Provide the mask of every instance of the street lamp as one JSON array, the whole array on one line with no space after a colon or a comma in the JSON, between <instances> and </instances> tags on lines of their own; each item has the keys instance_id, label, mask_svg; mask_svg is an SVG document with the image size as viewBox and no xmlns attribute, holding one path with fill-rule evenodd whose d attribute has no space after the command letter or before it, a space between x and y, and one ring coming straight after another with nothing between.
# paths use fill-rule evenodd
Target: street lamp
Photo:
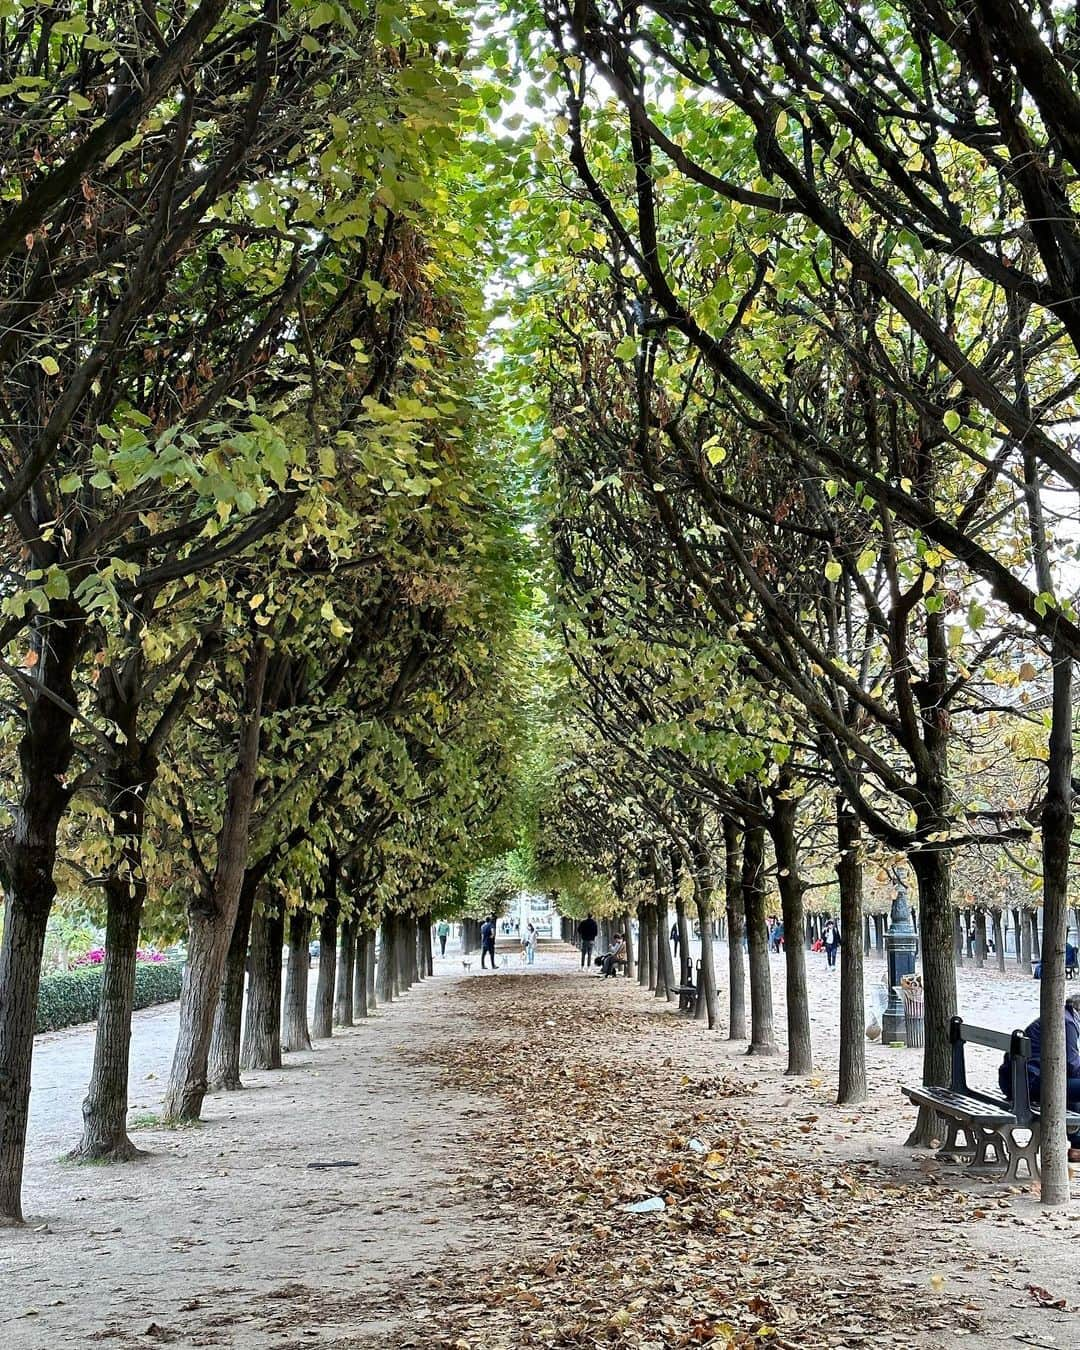
<instances>
[{"instance_id":1,"label":"street lamp","mask_svg":"<svg viewBox=\"0 0 1080 1350\"><path fill-rule=\"evenodd\" d=\"M896 893L892 902L885 942L887 969L888 1002L882 1017L882 1043L886 1045L905 1041L905 1012L901 989L902 977L914 975L917 938L912 920L907 888L903 879L898 873Z\"/></svg>"}]
</instances>

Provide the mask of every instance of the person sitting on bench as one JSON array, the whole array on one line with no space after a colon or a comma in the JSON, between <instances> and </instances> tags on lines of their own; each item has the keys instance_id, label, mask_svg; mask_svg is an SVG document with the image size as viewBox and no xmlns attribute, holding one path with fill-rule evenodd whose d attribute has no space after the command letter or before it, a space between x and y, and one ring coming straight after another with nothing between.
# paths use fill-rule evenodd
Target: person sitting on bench
<instances>
[{"instance_id":1,"label":"person sitting on bench","mask_svg":"<svg viewBox=\"0 0 1080 1350\"><path fill-rule=\"evenodd\" d=\"M617 969L625 961L626 947L625 936L620 933L616 938L613 948L601 957L597 964L604 978L612 977L617 973Z\"/></svg>"},{"instance_id":2,"label":"person sitting on bench","mask_svg":"<svg viewBox=\"0 0 1080 1350\"><path fill-rule=\"evenodd\" d=\"M1067 1109L1080 1112L1080 994L1066 998L1064 1012L1066 1049L1067 1093ZM1031 1043L1031 1057L1027 1064L1030 1096L1033 1102L1038 1102L1041 1082L1041 1018L1036 1018L1024 1031ZM998 1075L999 1085L1005 1097L1011 1099L1011 1057L1006 1053ZM1069 1162L1080 1162L1080 1135L1073 1135L1069 1141L1070 1145L1068 1157Z\"/></svg>"}]
</instances>

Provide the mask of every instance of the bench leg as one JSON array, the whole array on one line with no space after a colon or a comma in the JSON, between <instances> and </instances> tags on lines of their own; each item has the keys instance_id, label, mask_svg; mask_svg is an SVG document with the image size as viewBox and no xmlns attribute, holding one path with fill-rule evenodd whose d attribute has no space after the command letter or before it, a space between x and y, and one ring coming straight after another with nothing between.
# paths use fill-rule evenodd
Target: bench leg
<instances>
[{"instance_id":1,"label":"bench leg","mask_svg":"<svg viewBox=\"0 0 1080 1350\"><path fill-rule=\"evenodd\" d=\"M1022 1126L1008 1127L1002 1132L1005 1139L1008 1158L1008 1166L1004 1176L1006 1181L1039 1180L1041 1176L1039 1153L1041 1138L1041 1127L1037 1124L1031 1127ZM1017 1130L1028 1133L1029 1137L1025 1143L1020 1143L1017 1138ZM1022 1163L1027 1167L1027 1178L1021 1178L1019 1168Z\"/></svg>"},{"instance_id":2,"label":"bench leg","mask_svg":"<svg viewBox=\"0 0 1080 1350\"><path fill-rule=\"evenodd\" d=\"M973 1130L968 1124L950 1117L944 1117L947 1131L945 1140L938 1152L939 1156L974 1154L978 1153L978 1143ZM958 1143L958 1135L963 1135L964 1143Z\"/></svg>"},{"instance_id":3,"label":"bench leg","mask_svg":"<svg viewBox=\"0 0 1080 1350\"><path fill-rule=\"evenodd\" d=\"M1010 1151L1002 1134L997 1131L975 1127L974 1131L977 1141L973 1158L969 1165L971 1169L994 1168L1008 1167L1010 1159ZM991 1149L994 1155L992 1162L987 1155Z\"/></svg>"}]
</instances>

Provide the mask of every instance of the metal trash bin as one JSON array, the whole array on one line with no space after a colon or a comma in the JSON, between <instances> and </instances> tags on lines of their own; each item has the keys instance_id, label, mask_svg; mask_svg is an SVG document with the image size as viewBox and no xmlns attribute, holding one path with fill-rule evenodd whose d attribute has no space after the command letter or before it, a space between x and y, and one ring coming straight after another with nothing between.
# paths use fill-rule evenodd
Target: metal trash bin
<instances>
[{"instance_id":1,"label":"metal trash bin","mask_svg":"<svg viewBox=\"0 0 1080 1350\"><path fill-rule=\"evenodd\" d=\"M915 987L903 985L900 991L904 1002L905 1022L905 1035L906 1045L910 1048L923 1046L925 1041L924 993L921 986Z\"/></svg>"}]
</instances>

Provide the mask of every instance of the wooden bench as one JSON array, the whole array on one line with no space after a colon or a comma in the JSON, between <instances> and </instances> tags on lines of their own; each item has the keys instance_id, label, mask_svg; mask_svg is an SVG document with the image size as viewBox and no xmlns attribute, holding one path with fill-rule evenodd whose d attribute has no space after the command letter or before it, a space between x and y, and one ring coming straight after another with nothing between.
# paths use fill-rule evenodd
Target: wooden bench
<instances>
[{"instance_id":1,"label":"wooden bench","mask_svg":"<svg viewBox=\"0 0 1080 1350\"><path fill-rule=\"evenodd\" d=\"M949 1087L905 1086L900 1090L916 1105L930 1107L946 1119L948 1133L939 1153L944 1154L971 1154L971 1166L1005 1165L1004 1180L1020 1180L1020 1165L1026 1165L1028 1178L1036 1181L1040 1176L1039 1154L1041 1131L1038 1109L1031 1104L1027 1066L1031 1057L1031 1041L1021 1030L1008 1033L973 1026L954 1016L950 1023L952 1063ZM1009 1054L1012 1101L968 1087L964 1049L968 1043ZM1080 1115L1068 1111L1065 1125L1070 1134L1080 1131ZM1017 1131L1027 1135L1026 1141L1017 1137Z\"/></svg>"}]
</instances>

